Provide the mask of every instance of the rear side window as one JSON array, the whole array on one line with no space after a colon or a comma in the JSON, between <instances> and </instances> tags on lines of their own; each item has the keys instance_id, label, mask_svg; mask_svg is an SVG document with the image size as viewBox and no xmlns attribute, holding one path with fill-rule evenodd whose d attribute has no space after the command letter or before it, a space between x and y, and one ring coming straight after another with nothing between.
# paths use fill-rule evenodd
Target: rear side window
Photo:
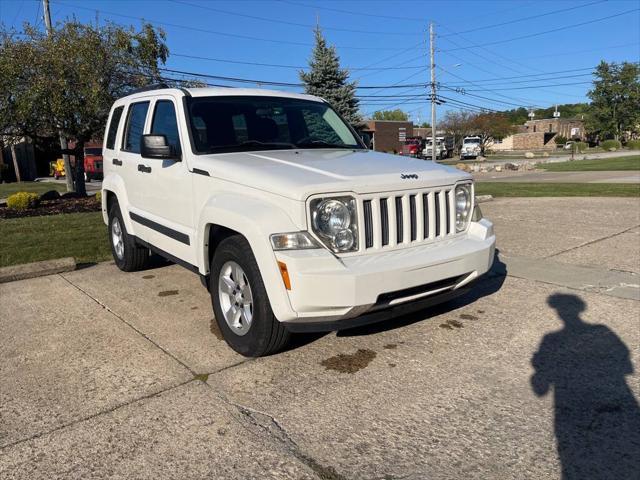
<instances>
[{"instance_id":1,"label":"rear side window","mask_svg":"<svg viewBox=\"0 0 640 480\"><path fill-rule=\"evenodd\" d=\"M154 114L151 129L151 134L165 135L167 139L168 144L172 146L177 155L181 155L181 150L176 115L175 108L173 102L168 100L161 100L156 102Z\"/></svg>"},{"instance_id":2,"label":"rear side window","mask_svg":"<svg viewBox=\"0 0 640 480\"><path fill-rule=\"evenodd\" d=\"M140 153L141 137L143 133L146 116L149 106L149 102L141 102L132 104L131 105L128 112L126 128L123 145L123 150L133 153Z\"/></svg>"},{"instance_id":3,"label":"rear side window","mask_svg":"<svg viewBox=\"0 0 640 480\"><path fill-rule=\"evenodd\" d=\"M106 145L106 149L114 149L117 131L123 111L124 107L119 105L113 112L110 124L108 130Z\"/></svg>"}]
</instances>

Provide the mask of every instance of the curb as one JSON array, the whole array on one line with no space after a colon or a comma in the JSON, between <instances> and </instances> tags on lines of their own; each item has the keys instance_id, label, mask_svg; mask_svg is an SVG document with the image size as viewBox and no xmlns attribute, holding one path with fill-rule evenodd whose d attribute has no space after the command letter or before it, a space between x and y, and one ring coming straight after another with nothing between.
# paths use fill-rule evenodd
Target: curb
<instances>
[{"instance_id":1,"label":"curb","mask_svg":"<svg viewBox=\"0 0 640 480\"><path fill-rule=\"evenodd\" d=\"M4 283L66 272L73 271L76 267L76 263L74 257L65 257L65 258L36 262L24 264L5 267L0 268L0 283Z\"/></svg>"},{"instance_id":2,"label":"curb","mask_svg":"<svg viewBox=\"0 0 640 480\"><path fill-rule=\"evenodd\" d=\"M476 203L482 203L494 200L492 195L479 195L475 197L476 201Z\"/></svg>"}]
</instances>

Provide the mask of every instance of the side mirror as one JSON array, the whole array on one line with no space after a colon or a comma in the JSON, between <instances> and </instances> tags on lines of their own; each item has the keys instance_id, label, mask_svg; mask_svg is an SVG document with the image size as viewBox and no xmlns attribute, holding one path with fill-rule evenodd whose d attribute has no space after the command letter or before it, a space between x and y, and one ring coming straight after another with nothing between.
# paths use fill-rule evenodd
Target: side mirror
<instances>
[{"instance_id":1,"label":"side mirror","mask_svg":"<svg viewBox=\"0 0 640 480\"><path fill-rule=\"evenodd\" d=\"M165 135L148 134L146 135L142 135L141 148L141 154L142 158L179 160L179 158L172 146L168 144L167 139Z\"/></svg>"}]
</instances>

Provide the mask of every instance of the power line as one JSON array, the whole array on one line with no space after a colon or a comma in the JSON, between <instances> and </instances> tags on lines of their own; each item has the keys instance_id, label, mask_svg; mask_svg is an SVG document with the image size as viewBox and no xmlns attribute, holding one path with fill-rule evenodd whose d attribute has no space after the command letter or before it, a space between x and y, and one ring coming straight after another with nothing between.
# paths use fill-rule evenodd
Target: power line
<instances>
[{"instance_id":1,"label":"power line","mask_svg":"<svg viewBox=\"0 0 640 480\"><path fill-rule=\"evenodd\" d=\"M593 82L574 82L572 83L566 83L546 85L533 86L513 87L502 88L497 91L513 90L536 89L542 87L570 86L583 85L591 85ZM469 91L495 91L497 90L483 89L476 90L466 90Z\"/></svg>"},{"instance_id":2,"label":"power line","mask_svg":"<svg viewBox=\"0 0 640 480\"><path fill-rule=\"evenodd\" d=\"M315 28L317 25L293 22L240 13L230 11L192 3L181 0L168 0L173 3L174 3L203 9L223 14L267 22L305 28ZM394 32L366 30L360 30L323 26L321 30L346 32L363 34L404 36L411 35L421 35L421 32Z\"/></svg>"},{"instance_id":3,"label":"power line","mask_svg":"<svg viewBox=\"0 0 640 480\"><path fill-rule=\"evenodd\" d=\"M501 26L509 25L514 23L518 23L524 21L551 15L568 11L575 10L597 4L604 3L608 0L599 0L593 2L577 6L570 7L530 16L494 24L478 27L471 29L445 35L440 35L441 38L447 37L452 35L456 35L469 33L481 30L484 30Z\"/></svg>"},{"instance_id":4,"label":"power line","mask_svg":"<svg viewBox=\"0 0 640 480\"><path fill-rule=\"evenodd\" d=\"M426 22L422 19L418 19L415 17L405 17L395 16L381 15L373 14L365 12L355 12L347 10L332 8L324 6L314 5L308 5L301 3L285 0L280 0L281 2L296 6L315 9L360 16L361 17L366 17L386 19L409 21L416 21L422 23Z\"/></svg>"},{"instance_id":5,"label":"power line","mask_svg":"<svg viewBox=\"0 0 640 480\"><path fill-rule=\"evenodd\" d=\"M501 40L479 44L474 44L469 47L462 47L445 50L440 50L443 52L447 52L471 48L480 48L488 46L506 43L538 36L565 30L595 23L619 17L634 12L640 11L640 8L636 8L630 10L588 21L568 25L544 31Z\"/></svg>"},{"instance_id":6,"label":"power line","mask_svg":"<svg viewBox=\"0 0 640 480\"><path fill-rule=\"evenodd\" d=\"M210 57L177 53L171 52L171 57L176 57L224 63L257 66L278 68L282 68L298 70L304 70L309 68L309 66L264 63L260 62L244 61L225 59ZM425 65L420 65L418 66L379 67L378 68L366 67L343 67L351 71L372 71L422 69ZM397 57L397 53L394 57Z\"/></svg>"},{"instance_id":7,"label":"power line","mask_svg":"<svg viewBox=\"0 0 640 480\"><path fill-rule=\"evenodd\" d=\"M132 19L149 23L155 26L162 26L166 28L175 28L184 29L193 32L197 32L240 39L296 46L313 47L314 45L309 43L289 41L290 40L279 40L275 39L223 32L200 28L190 25L184 25L154 20L103 10L75 5L69 5L55 0L53 3L69 8L75 8L83 10L96 12L118 17ZM402 48L382 47L352 46L336 46L336 48L358 50L381 50L396 51L403 50Z\"/></svg>"}]
</instances>

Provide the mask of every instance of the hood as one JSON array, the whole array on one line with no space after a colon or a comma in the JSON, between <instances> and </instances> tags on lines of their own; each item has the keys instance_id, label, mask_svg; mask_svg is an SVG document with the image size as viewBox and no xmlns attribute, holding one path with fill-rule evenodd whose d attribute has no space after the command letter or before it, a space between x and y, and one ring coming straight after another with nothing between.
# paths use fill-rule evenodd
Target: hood
<instances>
[{"instance_id":1,"label":"hood","mask_svg":"<svg viewBox=\"0 0 640 480\"><path fill-rule=\"evenodd\" d=\"M397 155L386 154L367 150L319 149L315 150L286 150L232 153L196 156L193 167L206 171L212 176L302 201L314 194L349 192L363 194L451 185L457 181L472 178L469 174L451 167L424 160ZM400 175L412 175L406 179Z\"/></svg>"}]
</instances>

